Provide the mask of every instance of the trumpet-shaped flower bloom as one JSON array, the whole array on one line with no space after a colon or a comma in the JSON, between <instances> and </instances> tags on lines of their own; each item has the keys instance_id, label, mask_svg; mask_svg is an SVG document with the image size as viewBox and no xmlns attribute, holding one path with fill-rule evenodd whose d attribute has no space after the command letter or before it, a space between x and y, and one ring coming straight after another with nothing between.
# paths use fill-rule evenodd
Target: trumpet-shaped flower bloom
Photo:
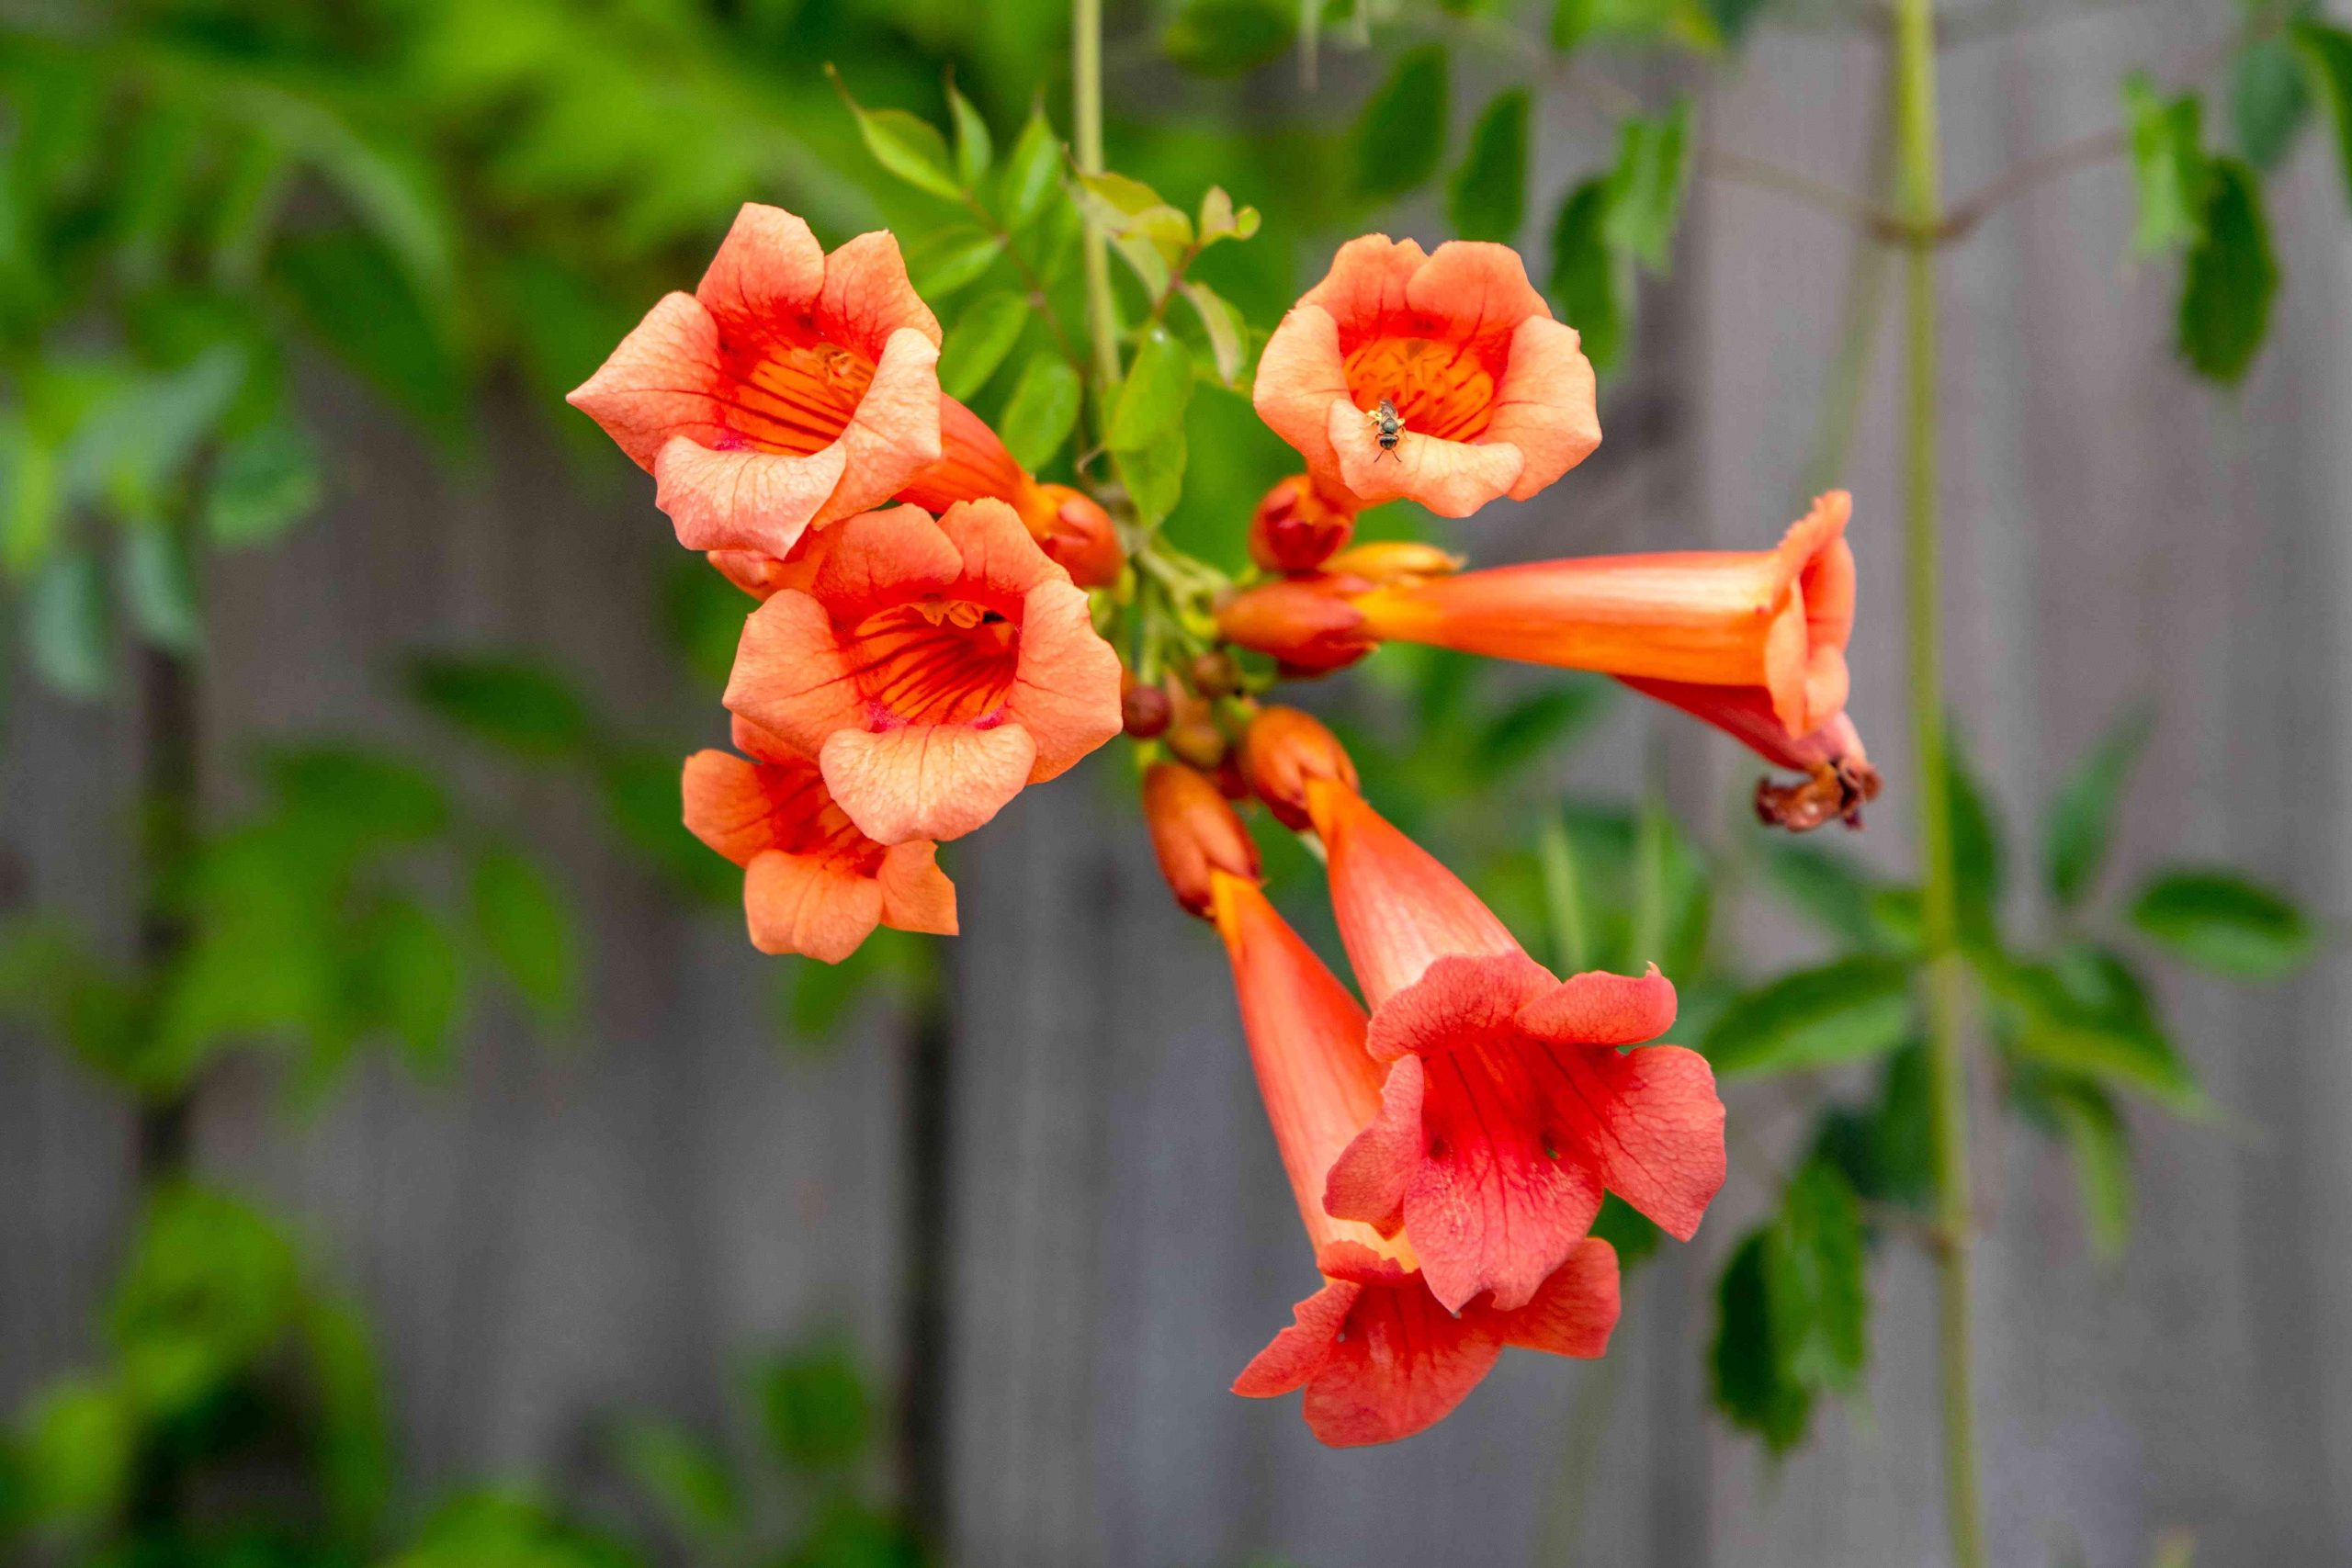
<instances>
[{"instance_id":1,"label":"trumpet-shaped flower bloom","mask_svg":"<svg viewBox=\"0 0 2352 1568\"><path fill-rule=\"evenodd\" d=\"M1317 778L1305 786L1309 810L1327 851L1337 925L1374 1013L1366 1044L1373 1058L1391 1063L1379 1115L1331 1169L1327 1194L1331 1213L1408 1236L1437 1301L1455 1311L1484 1292L1502 1309L1527 1303L1575 1251L1610 1190L1682 1240L1690 1237L1724 1176L1724 1114L1708 1065L1698 1054L1668 1044L1622 1050L1657 1038L1674 1020L1674 988L1654 967L1638 979L1594 972L1559 980L1531 958L1470 889L1340 783Z\"/></svg>"},{"instance_id":2,"label":"trumpet-shaped flower bloom","mask_svg":"<svg viewBox=\"0 0 2352 1568\"><path fill-rule=\"evenodd\" d=\"M884 844L956 838L987 822L1026 784L1055 777L1121 730L1118 658L1091 626L1086 595L1039 549L1008 503L989 500L956 503L936 520L910 505L862 514L832 527L808 587L780 589L747 619L725 703L819 768L833 798L862 832Z\"/></svg>"},{"instance_id":3,"label":"trumpet-shaped flower bloom","mask_svg":"<svg viewBox=\"0 0 2352 1568\"><path fill-rule=\"evenodd\" d=\"M1561 559L1386 584L1350 600L1363 617L1360 631L1376 639L1427 643L1477 654L1655 681L1760 691L1788 738L1808 737L1840 713L1848 692L1847 648L1856 600L1853 556L1844 538L1851 503L1845 492L1830 492L1770 551L1711 551Z\"/></svg>"},{"instance_id":4,"label":"trumpet-shaped flower bloom","mask_svg":"<svg viewBox=\"0 0 2352 1568\"><path fill-rule=\"evenodd\" d=\"M860 235L827 255L801 219L771 206L745 205L694 294L666 295L571 399L657 479L657 500L686 547L787 557L805 531L882 503L942 455L938 321L910 284L895 239L886 231Z\"/></svg>"},{"instance_id":5,"label":"trumpet-shaped flower bloom","mask_svg":"<svg viewBox=\"0 0 2352 1568\"><path fill-rule=\"evenodd\" d=\"M1301 298L1266 344L1254 383L1254 402L1261 419L1303 456L1317 486L1355 510L1404 497L1447 516L1465 516L1496 498L1529 499L1584 459L1600 443L1594 374L1573 329L1553 319L1515 252L1501 244L1453 241L1426 254L1416 243L1371 234L1341 246L1326 277ZM1393 432L1382 421L1382 404L1396 417Z\"/></svg>"},{"instance_id":6,"label":"trumpet-shaped flower bloom","mask_svg":"<svg viewBox=\"0 0 2352 1568\"><path fill-rule=\"evenodd\" d=\"M1110 516L1098 502L1068 486L1039 483L1022 467L987 423L957 400L943 396L941 412L943 454L899 491L897 499L939 515L957 502L993 498L1011 503L1033 538L1081 587L1104 586L1116 581L1125 558Z\"/></svg>"},{"instance_id":7,"label":"trumpet-shaped flower bloom","mask_svg":"<svg viewBox=\"0 0 2352 1568\"><path fill-rule=\"evenodd\" d=\"M902 931L954 935L957 929L955 888L935 864L935 844L913 840L886 847L862 833L832 800L817 768L740 718L735 725L735 743L756 761L709 749L696 753L684 765L683 792L685 826L712 849L745 869L744 901L752 942L763 953L800 953L830 964L845 959L880 924Z\"/></svg>"},{"instance_id":8,"label":"trumpet-shaped flower bloom","mask_svg":"<svg viewBox=\"0 0 2352 1568\"><path fill-rule=\"evenodd\" d=\"M1304 1416L1317 1438L1335 1447L1393 1441L1423 1429L1448 1415L1489 1371L1507 1345L1589 1359L1603 1353L1620 1309L1615 1251L1602 1239L1580 1239L1539 1285L1510 1311L1481 1299L1450 1310L1432 1293L1409 1241L1327 1212L1325 1177L1341 1150L1381 1109L1380 1069L1364 1050L1365 1017L1356 1001L1272 908L1252 881L1220 869L1210 871L1212 915L1227 949L1261 1097L1325 1284L1295 1308L1294 1320L1244 1370L1233 1389L1249 1397L1270 1397L1305 1389Z\"/></svg>"},{"instance_id":9,"label":"trumpet-shaped flower bloom","mask_svg":"<svg viewBox=\"0 0 2352 1568\"><path fill-rule=\"evenodd\" d=\"M1193 914L1207 919L1213 900L1212 874L1220 873L1255 882L1261 872L1256 845L1214 778L1184 763L1162 761L1149 767L1142 783L1145 818L1163 876L1181 906Z\"/></svg>"}]
</instances>

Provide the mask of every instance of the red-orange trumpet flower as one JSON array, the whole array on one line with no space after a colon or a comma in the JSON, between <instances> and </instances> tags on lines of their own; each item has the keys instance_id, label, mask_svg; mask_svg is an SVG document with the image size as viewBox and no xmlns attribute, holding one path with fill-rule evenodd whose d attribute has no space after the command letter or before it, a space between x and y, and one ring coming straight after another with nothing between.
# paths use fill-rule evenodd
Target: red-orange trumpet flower
<instances>
[{"instance_id":1,"label":"red-orange trumpet flower","mask_svg":"<svg viewBox=\"0 0 2352 1568\"><path fill-rule=\"evenodd\" d=\"M1445 1307L1432 1292L1408 1241L1326 1212L1325 1173L1380 1107L1380 1069L1364 1050L1365 1017L1356 1001L1280 917L1250 879L1211 870L1211 913L1227 947L1261 1097L1325 1284L1295 1308L1294 1320L1243 1371L1233 1390L1248 1397L1272 1397L1304 1388L1304 1417L1317 1438L1332 1446L1359 1446L1399 1439L1431 1426L1457 1406L1510 1345L1585 1359L1602 1355L1620 1310L1617 1258L1606 1240L1579 1239L1544 1280L1510 1311L1484 1300Z\"/></svg>"},{"instance_id":2,"label":"red-orange trumpet flower","mask_svg":"<svg viewBox=\"0 0 2352 1568\"><path fill-rule=\"evenodd\" d=\"M709 847L745 869L744 902L751 940L763 953L801 953L831 964L849 957L878 924L902 931L954 936L957 929L955 888L935 864L935 844L919 840L886 846L861 833L831 798L818 770L775 739L739 718L734 725L735 744L756 761L709 749L689 757L682 777L684 825Z\"/></svg>"},{"instance_id":3,"label":"red-orange trumpet flower","mask_svg":"<svg viewBox=\"0 0 2352 1568\"><path fill-rule=\"evenodd\" d=\"M990 427L962 403L943 395L941 412L943 454L898 492L897 499L938 515L956 502L993 497L1011 503L1033 538L1082 589L1115 582L1125 559L1111 518L1097 501L1069 486L1039 483L1019 464Z\"/></svg>"},{"instance_id":4,"label":"red-orange trumpet flower","mask_svg":"<svg viewBox=\"0 0 2352 1568\"><path fill-rule=\"evenodd\" d=\"M786 557L807 529L879 505L942 454L937 321L909 282L896 241L887 231L858 236L827 255L802 220L775 207L744 205L695 293L666 295L569 400L592 416L657 482L657 500L686 547Z\"/></svg>"},{"instance_id":5,"label":"red-orange trumpet flower","mask_svg":"<svg viewBox=\"0 0 2352 1568\"><path fill-rule=\"evenodd\" d=\"M1674 987L1653 967L1639 979L1593 972L1559 980L1534 961L1466 886L1337 780L1307 782L1306 805L1328 853L1332 899L1341 937L1374 1014L1367 1043L1374 1059L1392 1063L1379 1115L1331 1168L1327 1196L1332 1213L1408 1236L1437 1301L1455 1311L1485 1291L1504 1309L1530 1301L1587 1234L1606 1190L1613 1190L1672 1235L1688 1240L1724 1177L1724 1111L1704 1058L1675 1045L1621 1050L1656 1039L1674 1020Z\"/></svg>"},{"instance_id":6,"label":"red-orange trumpet flower","mask_svg":"<svg viewBox=\"0 0 2352 1568\"><path fill-rule=\"evenodd\" d=\"M1317 486L1357 510L1397 498L1410 499L1445 516L1465 516L1496 498L1529 499L1584 459L1600 443L1594 374L1573 329L1554 320L1514 250L1494 243L1453 241L1426 254L1416 243L1371 234L1349 242L1337 252L1328 276L1301 298L1266 344L1254 381L1254 404L1264 422L1303 456Z\"/></svg>"},{"instance_id":7,"label":"red-orange trumpet flower","mask_svg":"<svg viewBox=\"0 0 2352 1568\"><path fill-rule=\"evenodd\" d=\"M956 503L937 519L910 505L858 515L830 530L808 586L779 590L747 619L725 703L820 770L834 800L865 835L884 843L956 838L987 822L1026 784L1056 777L1122 728L1117 655L1091 627L1086 595L1038 548L1007 502L989 500Z\"/></svg>"}]
</instances>

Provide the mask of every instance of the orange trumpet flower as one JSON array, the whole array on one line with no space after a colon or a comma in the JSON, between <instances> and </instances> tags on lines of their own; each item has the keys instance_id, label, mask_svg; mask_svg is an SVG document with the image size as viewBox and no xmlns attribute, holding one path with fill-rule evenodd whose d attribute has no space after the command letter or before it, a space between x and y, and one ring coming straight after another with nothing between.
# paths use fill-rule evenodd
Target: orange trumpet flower
<instances>
[{"instance_id":1,"label":"orange trumpet flower","mask_svg":"<svg viewBox=\"0 0 2352 1568\"><path fill-rule=\"evenodd\" d=\"M1372 1057L1391 1063L1379 1115L1331 1168L1326 1196L1332 1213L1408 1237L1437 1301L1454 1311L1486 1292L1503 1309L1527 1303L1575 1252L1610 1190L1680 1239L1690 1239L1724 1176L1724 1111L1704 1058L1674 1045L1620 1050L1656 1039L1673 1022L1676 993L1654 966L1639 979L1593 972L1559 980L1532 959L1470 889L1336 779L1313 778L1304 786L1307 807L1327 851L1333 905L1342 941L1374 1012L1366 1044Z\"/></svg>"},{"instance_id":2,"label":"orange trumpet flower","mask_svg":"<svg viewBox=\"0 0 2352 1568\"><path fill-rule=\"evenodd\" d=\"M725 703L819 768L833 798L862 832L884 844L956 838L986 823L1026 784L1056 777L1121 730L1120 671L1117 656L1091 626L1087 597L1031 538L1008 503L988 500L956 503L937 519L910 505L865 513L829 529L808 585L780 589L747 619Z\"/></svg>"},{"instance_id":3,"label":"orange trumpet flower","mask_svg":"<svg viewBox=\"0 0 2352 1568\"><path fill-rule=\"evenodd\" d=\"M802 953L830 964L849 957L878 924L909 931L954 936L957 930L955 887L935 864L936 844L917 840L885 846L862 833L833 801L818 770L756 727L738 718L734 726L735 743L756 761L715 750L701 750L685 761L683 780L684 820L696 838L745 870L744 902L752 942L763 953Z\"/></svg>"},{"instance_id":4,"label":"orange trumpet flower","mask_svg":"<svg viewBox=\"0 0 2352 1568\"><path fill-rule=\"evenodd\" d=\"M1616 1254L1606 1240L1582 1238L1513 1310L1483 1300L1443 1306L1419 1268L1411 1242L1327 1212L1324 1182L1335 1160L1381 1109L1381 1069L1366 1054L1364 1011L1247 877L1212 869L1211 913L1228 953L1257 1081L1324 1285L1295 1307L1294 1319L1249 1365L1232 1386L1246 1397L1273 1397L1304 1388L1303 1416L1318 1440L1336 1447L1392 1441L1427 1428L1455 1409L1510 1345L1583 1359L1603 1355L1620 1308Z\"/></svg>"},{"instance_id":5,"label":"orange trumpet flower","mask_svg":"<svg viewBox=\"0 0 2352 1568\"><path fill-rule=\"evenodd\" d=\"M1261 419L1303 456L1317 487L1356 510L1404 497L1447 516L1466 516L1497 497L1527 500L1584 460L1600 444L1594 374L1573 329L1554 320L1515 251L1495 243L1453 241L1427 254L1416 243L1369 234L1340 246L1325 278L1304 295L1268 340L1256 374L1253 399Z\"/></svg>"},{"instance_id":6,"label":"orange trumpet flower","mask_svg":"<svg viewBox=\"0 0 2352 1568\"><path fill-rule=\"evenodd\" d=\"M827 255L803 220L774 207L745 204L694 294L666 295L569 400L590 415L657 481L656 503L669 514L685 547L787 557L806 530L881 504L942 454L938 321L910 285L895 239L885 231L858 236Z\"/></svg>"},{"instance_id":7,"label":"orange trumpet flower","mask_svg":"<svg viewBox=\"0 0 2352 1568\"><path fill-rule=\"evenodd\" d=\"M1125 559L1109 513L1093 499L1069 486L1039 483L1015 460L993 430L964 404L943 394L941 405L942 455L898 492L896 499L938 515L957 502L994 497L1011 503L1033 538L1082 589L1115 582Z\"/></svg>"}]
</instances>

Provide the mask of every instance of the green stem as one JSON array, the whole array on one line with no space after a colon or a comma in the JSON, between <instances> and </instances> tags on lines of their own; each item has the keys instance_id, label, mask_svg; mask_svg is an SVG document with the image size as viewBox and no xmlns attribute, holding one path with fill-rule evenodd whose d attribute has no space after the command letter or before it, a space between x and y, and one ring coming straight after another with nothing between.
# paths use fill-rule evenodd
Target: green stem
<instances>
[{"instance_id":1,"label":"green stem","mask_svg":"<svg viewBox=\"0 0 2352 1568\"><path fill-rule=\"evenodd\" d=\"M1539 853L1555 963L1563 976L1590 969L1589 932L1580 877L1571 840L1558 806L1544 818L1539 835Z\"/></svg>"},{"instance_id":2,"label":"green stem","mask_svg":"<svg viewBox=\"0 0 2352 1568\"><path fill-rule=\"evenodd\" d=\"M1895 17L1895 114L1901 206L1913 235L1905 269L1907 340L1905 454L1910 677L1924 865L1924 927L1939 1301L1939 1339L1948 1528L1953 1568L1982 1568L1984 1562L1975 1452L1970 1314L1973 1235L1967 1127L1967 1066L1962 1032L1962 990L1954 851L1951 829L1939 637L1937 438L1938 328L1934 236L1942 223L1933 0L1897 0Z\"/></svg>"},{"instance_id":3,"label":"green stem","mask_svg":"<svg viewBox=\"0 0 2352 1568\"><path fill-rule=\"evenodd\" d=\"M1075 161L1081 175L1104 173L1102 110L1102 0L1072 0L1072 91ZM1107 429L1108 412L1121 378L1115 305L1112 291L1106 236L1093 215L1081 204L1084 276L1100 417Z\"/></svg>"}]
</instances>

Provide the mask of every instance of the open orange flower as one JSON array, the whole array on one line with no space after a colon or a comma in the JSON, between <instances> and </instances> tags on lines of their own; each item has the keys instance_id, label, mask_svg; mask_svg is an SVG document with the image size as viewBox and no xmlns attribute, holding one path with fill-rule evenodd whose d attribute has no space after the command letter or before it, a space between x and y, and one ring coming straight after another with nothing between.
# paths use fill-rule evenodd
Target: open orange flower
<instances>
[{"instance_id":1,"label":"open orange flower","mask_svg":"<svg viewBox=\"0 0 2352 1568\"><path fill-rule=\"evenodd\" d=\"M1613 1247L1600 1239L1580 1239L1540 1284L1510 1311L1484 1300L1447 1306L1434 1294L1408 1240L1327 1213L1324 1184L1334 1161L1381 1108L1381 1068L1366 1055L1364 1011L1246 877L1211 869L1212 914L1230 957L1256 1079L1325 1284L1295 1308L1294 1320L1248 1365L1233 1386L1246 1397L1272 1397L1304 1388L1304 1416L1318 1440L1336 1447L1392 1441L1427 1428L1455 1409L1510 1345L1585 1359L1602 1355L1619 1313L1619 1272Z\"/></svg>"},{"instance_id":2,"label":"open orange flower","mask_svg":"<svg viewBox=\"0 0 2352 1568\"><path fill-rule=\"evenodd\" d=\"M787 557L805 530L881 504L942 454L938 321L910 284L895 238L884 231L858 236L827 255L802 220L774 207L745 204L694 294L666 295L569 400L592 416L657 482L657 500L686 547Z\"/></svg>"},{"instance_id":3,"label":"open orange flower","mask_svg":"<svg viewBox=\"0 0 2352 1568\"><path fill-rule=\"evenodd\" d=\"M1437 1302L1454 1311L1486 1292L1504 1310L1531 1302L1579 1246L1609 1190L1679 1238L1689 1239L1724 1177L1724 1111L1704 1058L1674 1045L1620 1050L1653 1040L1673 1022L1676 993L1654 966L1639 979L1593 972L1559 980L1533 960L1467 887L1335 778L1306 782L1306 805L1328 853L1332 899L1341 939L1374 1012L1366 1044L1374 1059L1391 1063L1379 1114L1331 1168L1326 1195L1330 1213L1408 1237Z\"/></svg>"},{"instance_id":4,"label":"open orange flower","mask_svg":"<svg viewBox=\"0 0 2352 1568\"><path fill-rule=\"evenodd\" d=\"M937 519L910 505L861 514L831 528L807 587L780 589L747 619L725 705L774 735L794 754L817 763L833 798L863 833L883 844L956 838L986 823L1027 784L1055 777L1121 730L1118 658L1091 627L1086 596L1035 543L1007 502L987 500L956 503Z\"/></svg>"},{"instance_id":5,"label":"open orange flower","mask_svg":"<svg viewBox=\"0 0 2352 1568\"><path fill-rule=\"evenodd\" d=\"M1465 516L1496 498L1529 499L1584 459L1600 443L1594 374L1573 329L1553 319L1514 250L1490 243L1451 242L1426 254L1416 243L1369 234L1340 246L1326 278L1303 296L1268 341L1256 375L1253 401L1262 420L1303 456L1317 484L1332 499L1350 498L1354 510L1405 497L1445 516ZM1392 450L1378 420L1385 400L1398 422Z\"/></svg>"},{"instance_id":6,"label":"open orange flower","mask_svg":"<svg viewBox=\"0 0 2352 1568\"><path fill-rule=\"evenodd\" d=\"M684 763L683 788L684 823L696 838L745 870L744 901L752 942L763 953L797 953L836 964L853 953L878 924L902 931L953 936L957 931L955 888L935 864L935 844L918 840L886 846L860 832L831 797L818 769L740 718L734 728L736 745L757 761L710 749L696 753Z\"/></svg>"}]
</instances>

